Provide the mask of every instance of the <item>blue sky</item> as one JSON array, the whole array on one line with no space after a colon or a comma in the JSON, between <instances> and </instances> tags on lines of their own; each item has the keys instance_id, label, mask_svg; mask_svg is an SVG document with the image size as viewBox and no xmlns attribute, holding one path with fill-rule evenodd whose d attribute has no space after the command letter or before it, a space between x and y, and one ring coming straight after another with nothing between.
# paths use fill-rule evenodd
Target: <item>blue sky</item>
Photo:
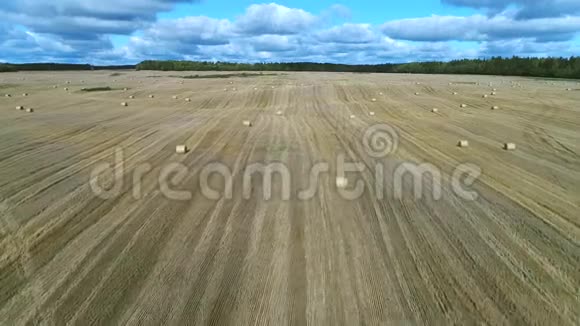
<instances>
[{"instance_id":1,"label":"blue sky","mask_svg":"<svg viewBox=\"0 0 580 326\"><path fill-rule=\"evenodd\" d=\"M235 2L222 0L3 0L0 4L0 62L86 62L94 64L117 64L136 63L146 59L215 60L243 62L304 61L347 63L373 63L482 58L493 56L570 56L580 54L580 0L433 0L379 1L365 0L337 2L333 0L260 2L245 0Z\"/></svg>"}]
</instances>

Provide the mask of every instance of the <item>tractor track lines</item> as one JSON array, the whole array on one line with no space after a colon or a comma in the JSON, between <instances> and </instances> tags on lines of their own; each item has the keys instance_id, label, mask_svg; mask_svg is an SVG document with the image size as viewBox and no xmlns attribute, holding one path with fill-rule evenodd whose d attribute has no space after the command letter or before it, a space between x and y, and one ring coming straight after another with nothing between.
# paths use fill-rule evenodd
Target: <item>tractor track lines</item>
<instances>
[{"instance_id":1,"label":"tractor track lines","mask_svg":"<svg viewBox=\"0 0 580 326\"><path fill-rule=\"evenodd\" d=\"M276 76L218 79L174 79L176 73L127 72L112 80L107 72L30 73L26 81L10 85L10 92L31 92L27 99L1 98L0 107L0 324L172 324L244 325L253 324L329 325L424 324L544 324L573 325L578 322L580 278L577 267L580 263L579 171L580 110L573 105L579 101L577 92L560 92L535 79L517 79L522 88L511 88L507 77L307 73L287 73ZM283 200L279 176L273 177L272 198L265 201L262 176L252 178L250 198L242 198L245 167L254 163L284 163L290 171L291 199ZM443 180L425 179L421 198L413 198L412 180L404 179L403 198L395 197L394 172L401 163L430 163L440 169ZM200 187L201 171L210 163L221 163L232 171L233 198L206 199ZM388 157L372 158L361 141L368 127L387 123L398 132L399 149ZM115 148L124 150L122 177L105 172L96 177L102 184L123 181L119 196L107 200L95 196L88 185L90 171L100 162L114 166ZM334 185L338 154L365 167L364 173L347 175L350 190L358 179L364 186L364 193L356 200L344 200ZM454 192L450 177L460 163L475 163L484 172L471 188L480 194L476 201L465 201ZM168 200L159 187L158 177L169 162L186 166L188 173L171 186L191 192L190 201ZM311 166L326 162L330 171L320 174L315 194L309 200L298 200L298 192L310 186ZM145 163L151 168L141 176L140 198L132 187L133 173ZM110 85L115 91L85 94L76 90L91 84ZM213 174L207 182L223 195L224 179ZM70 92L43 87L71 79ZM14 109L15 104L39 108L34 114L24 115ZM517 151L502 151L503 142L516 142ZM190 148L187 154L175 154L175 146L183 144ZM456 148L458 138L470 140L469 148ZM441 186L442 196L438 201L430 192ZM490 82L498 89L497 95L481 98L491 92ZM381 181L375 171L379 162L384 170Z\"/></svg>"}]
</instances>

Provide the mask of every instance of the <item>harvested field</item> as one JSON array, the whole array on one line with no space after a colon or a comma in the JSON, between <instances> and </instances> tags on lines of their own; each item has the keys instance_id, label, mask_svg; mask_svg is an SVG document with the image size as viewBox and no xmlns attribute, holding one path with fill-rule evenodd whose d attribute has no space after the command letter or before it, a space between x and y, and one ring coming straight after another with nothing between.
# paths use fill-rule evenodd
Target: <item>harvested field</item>
<instances>
[{"instance_id":1,"label":"harvested field","mask_svg":"<svg viewBox=\"0 0 580 326\"><path fill-rule=\"evenodd\" d=\"M580 316L580 92L565 91L573 82L507 77L316 73L291 73L203 78L181 79L170 73L93 71L89 72L0 73L2 93L31 95L0 98L0 325L49 324L154 324L385 325L508 324L579 325ZM276 173L272 179L271 199L259 175L248 183L251 196L245 197L244 174L252 163L282 163L289 171L288 181ZM372 155L363 142L368 129L384 123L397 132L389 155ZM410 178L402 178L402 194L397 195L397 172L402 163L430 163L442 176L426 176L418 196ZM473 184L460 180L464 188L479 194L470 200L456 191L453 175L464 162L482 170ZM159 180L175 162L186 171L169 173L169 188L190 193L179 200L168 195ZM223 196L228 190L220 174L204 174L205 167L218 164L232 173L232 197ZM337 157L343 155L346 162L359 162L364 171L337 178ZM315 191L306 199L298 195L311 185L312 166L325 161L329 172L320 173ZM96 195L91 182L98 179L100 187L117 191L108 199ZM349 200L342 193L354 189L358 180L365 192ZM482 99L490 81L498 91L496 96ZM111 85L108 92L80 92L81 87L95 88ZM18 106L38 108L34 115L13 109ZM222 197L214 198L204 191L203 181ZM134 95L126 108L118 105L128 98L125 87ZM458 148L457 140L469 140L469 147ZM503 149L507 142L518 145L512 152ZM117 167L116 173L102 168L104 163ZM52 86L67 84L70 93ZM177 145L187 146L187 151L176 153ZM191 102L171 100L173 94Z\"/></svg>"}]
</instances>

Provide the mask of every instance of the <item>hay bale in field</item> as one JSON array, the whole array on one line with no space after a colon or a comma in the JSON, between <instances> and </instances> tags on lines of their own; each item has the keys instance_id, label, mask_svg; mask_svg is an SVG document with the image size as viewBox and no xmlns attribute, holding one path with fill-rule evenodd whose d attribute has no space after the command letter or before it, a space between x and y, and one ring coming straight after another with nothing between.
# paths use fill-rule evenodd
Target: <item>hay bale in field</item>
<instances>
[{"instance_id":1,"label":"hay bale in field","mask_svg":"<svg viewBox=\"0 0 580 326\"><path fill-rule=\"evenodd\" d=\"M122 101L121 106L127 107L128 105L128 103L127 102L123 102Z\"/></svg>"},{"instance_id":2,"label":"hay bale in field","mask_svg":"<svg viewBox=\"0 0 580 326\"><path fill-rule=\"evenodd\" d=\"M281 115L284 113L281 111L277 111L276 114L280 116Z\"/></svg>"},{"instance_id":3,"label":"hay bale in field","mask_svg":"<svg viewBox=\"0 0 580 326\"><path fill-rule=\"evenodd\" d=\"M130 95L129 98L129 99L133 99L136 97L134 95Z\"/></svg>"},{"instance_id":4,"label":"hay bale in field","mask_svg":"<svg viewBox=\"0 0 580 326\"><path fill-rule=\"evenodd\" d=\"M490 93L492 94L490 95L495 96L497 93L495 91Z\"/></svg>"},{"instance_id":5,"label":"hay bale in field","mask_svg":"<svg viewBox=\"0 0 580 326\"><path fill-rule=\"evenodd\" d=\"M421 94L419 92L415 92L416 97L417 96Z\"/></svg>"},{"instance_id":6,"label":"hay bale in field","mask_svg":"<svg viewBox=\"0 0 580 326\"><path fill-rule=\"evenodd\" d=\"M348 185L348 179L347 179L344 177L337 177L336 180L336 184L337 188L346 188Z\"/></svg>"},{"instance_id":7,"label":"hay bale in field","mask_svg":"<svg viewBox=\"0 0 580 326\"><path fill-rule=\"evenodd\" d=\"M482 98L487 98L488 96L489 95L486 94L482 95Z\"/></svg>"},{"instance_id":8,"label":"hay bale in field","mask_svg":"<svg viewBox=\"0 0 580 326\"><path fill-rule=\"evenodd\" d=\"M229 84L233 84L233 81L230 81Z\"/></svg>"},{"instance_id":9,"label":"hay bale in field","mask_svg":"<svg viewBox=\"0 0 580 326\"><path fill-rule=\"evenodd\" d=\"M466 140L460 140L457 145L459 147L463 147L461 148L467 147L469 146L469 142Z\"/></svg>"},{"instance_id":10,"label":"hay bale in field","mask_svg":"<svg viewBox=\"0 0 580 326\"><path fill-rule=\"evenodd\" d=\"M431 112L434 113L435 113L439 112L438 108L432 108Z\"/></svg>"},{"instance_id":11,"label":"hay bale in field","mask_svg":"<svg viewBox=\"0 0 580 326\"><path fill-rule=\"evenodd\" d=\"M173 99L178 99L178 96L174 96L176 95L172 96Z\"/></svg>"},{"instance_id":12,"label":"hay bale in field","mask_svg":"<svg viewBox=\"0 0 580 326\"><path fill-rule=\"evenodd\" d=\"M492 106L492 108L490 109L494 110L498 110L499 108L499 106Z\"/></svg>"},{"instance_id":13,"label":"hay bale in field","mask_svg":"<svg viewBox=\"0 0 580 326\"><path fill-rule=\"evenodd\" d=\"M185 101L187 102L191 102L191 99L190 98L186 98Z\"/></svg>"},{"instance_id":14,"label":"hay bale in field","mask_svg":"<svg viewBox=\"0 0 580 326\"><path fill-rule=\"evenodd\" d=\"M383 92L379 92L379 95L383 95Z\"/></svg>"},{"instance_id":15,"label":"hay bale in field","mask_svg":"<svg viewBox=\"0 0 580 326\"><path fill-rule=\"evenodd\" d=\"M175 150L177 154L184 154L188 152L188 149L186 145L177 145Z\"/></svg>"},{"instance_id":16,"label":"hay bale in field","mask_svg":"<svg viewBox=\"0 0 580 326\"><path fill-rule=\"evenodd\" d=\"M66 81L66 84L71 84L71 82L70 81Z\"/></svg>"},{"instance_id":17,"label":"hay bale in field","mask_svg":"<svg viewBox=\"0 0 580 326\"><path fill-rule=\"evenodd\" d=\"M22 106L16 106L16 110L20 110L18 111L24 110L24 107Z\"/></svg>"},{"instance_id":18,"label":"hay bale in field","mask_svg":"<svg viewBox=\"0 0 580 326\"><path fill-rule=\"evenodd\" d=\"M154 96L155 95L151 94L150 93L149 98L154 98Z\"/></svg>"},{"instance_id":19,"label":"hay bale in field","mask_svg":"<svg viewBox=\"0 0 580 326\"><path fill-rule=\"evenodd\" d=\"M272 89L275 89L275 86L271 86Z\"/></svg>"},{"instance_id":20,"label":"hay bale in field","mask_svg":"<svg viewBox=\"0 0 580 326\"><path fill-rule=\"evenodd\" d=\"M571 88L567 88L566 91L572 91L572 89Z\"/></svg>"},{"instance_id":21,"label":"hay bale in field","mask_svg":"<svg viewBox=\"0 0 580 326\"><path fill-rule=\"evenodd\" d=\"M357 117L354 115L350 115L350 119L353 119Z\"/></svg>"},{"instance_id":22,"label":"hay bale in field","mask_svg":"<svg viewBox=\"0 0 580 326\"><path fill-rule=\"evenodd\" d=\"M31 113L35 112L34 111L34 109L32 108L28 108L27 107L26 112Z\"/></svg>"},{"instance_id":23,"label":"hay bale in field","mask_svg":"<svg viewBox=\"0 0 580 326\"><path fill-rule=\"evenodd\" d=\"M451 94L455 95L458 95L458 92L454 92Z\"/></svg>"},{"instance_id":24,"label":"hay bale in field","mask_svg":"<svg viewBox=\"0 0 580 326\"><path fill-rule=\"evenodd\" d=\"M376 102L378 100L376 98L372 98L371 100L372 102Z\"/></svg>"},{"instance_id":25,"label":"hay bale in field","mask_svg":"<svg viewBox=\"0 0 580 326\"><path fill-rule=\"evenodd\" d=\"M233 91L237 91L237 88L233 87L235 88L232 88Z\"/></svg>"},{"instance_id":26,"label":"hay bale in field","mask_svg":"<svg viewBox=\"0 0 580 326\"><path fill-rule=\"evenodd\" d=\"M468 106L465 104L461 104L460 106L461 108L465 108Z\"/></svg>"},{"instance_id":27,"label":"hay bale in field","mask_svg":"<svg viewBox=\"0 0 580 326\"><path fill-rule=\"evenodd\" d=\"M226 88L224 88L224 91L228 91L228 89Z\"/></svg>"},{"instance_id":28,"label":"hay bale in field","mask_svg":"<svg viewBox=\"0 0 580 326\"><path fill-rule=\"evenodd\" d=\"M370 116L375 116L375 112L372 111L370 112L369 113Z\"/></svg>"},{"instance_id":29,"label":"hay bale in field","mask_svg":"<svg viewBox=\"0 0 580 326\"><path fill-rule=\"evenodd\" d=\"M28 93L23 93L22 96L24 97L28 96Z\"/></svg>"},{"instance_id":30,"label":"hay bale in field","mask_svg":"<svg viewBox=\"0 0 580 326\"><path fill-rule=\"evenodd\" d=\"M243 123L243 125L247 127L251 127L252 125L251 121L247 120L244 120Z\"/></svg>"},{"instance_id":31,"label":"hay bale in field","mask_svg":"<svg viewBox=\"0 0 580 326\"><path fill-rule=\"evenodd\" d=\"M70 89L67 87L65 87L64 90L67 91Z\"/></svg>"},{"instance_id":32,"label":"hay bale in field","mask_svg":"<svg viewBox=\"0 0 580 326\"><path fill-rule=\"evenodd\" d=\"M492 91L495 92L498 90L495 88L493 88Z\"/></svg>"},{"instance_id":33,"label":"hay bale in field","mask_svg":"<svg viewBox=\"0 0 580 326\"><path fill-rule=\"evenodd\" d=\"M53 89L57 89L58 87L58 85L54 85L53 88Z\"/></svg>"},{"instance_id":34,"label":"hay bale in field","mask_svg":"<svg viewBox=\"0 0 580 326\"><path fill-rule=\"evenodd\" d=\"M124 88L123 91L126 91L124 92L128 91L128 88Z\"/></svg>"},{"instance_id":35,"label":"hay bale in field","mask_svg":"<svg viewBox=\"0 0 580 326\"><path fill-rule=\"evenodd\" d=\"M507 151L515 150L516 148L516 144L512 143L505 143L504 146L504 150L509 150Z\"/></svg>"},{"instance_id":36,"label":"hay bale in field","mask_svg":"<svg viewBox=\"0 0 580 326\"><path fill-rule=\"evenodd\" d=\"M255 86L254 90L258 90L257 86L256 88Z\"/></svg>"},{"instance_id":37,"label":"hay bale in field","mask_svg":"<svg viewBox=\"0 0 580 326\"><path fill-rule=\"evenodd\" d=\"M5 94L5 97L11 97L11 95L9 94Z\"/></svg>"}]
</instances>

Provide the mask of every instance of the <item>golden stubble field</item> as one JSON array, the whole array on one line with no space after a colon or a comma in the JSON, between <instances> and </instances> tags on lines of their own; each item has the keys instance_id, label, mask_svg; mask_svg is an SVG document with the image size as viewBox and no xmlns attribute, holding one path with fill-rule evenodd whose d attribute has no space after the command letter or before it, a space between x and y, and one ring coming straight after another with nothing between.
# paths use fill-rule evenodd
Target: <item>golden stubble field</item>
<instances>
[{"instance_id":1,"label":"golden stubble field","mask_svg":"<svg viewBox=\"0 0 580 326\"><path fill-rule=\"evenodd\" d=\"M400 75L328 73L282 73L249 77L182 79L174 76L205 73L122 72L100 71L0 73L0 325L42 324L187 324L274 325L503 324L578 325L580 318L580 88L576 82L508 77ZM267 189L259 178L249 180L250 197L242 196L245 169L254 163L284 165L290 176L274 175L271 198L264 199ZM403 192L397 194L397 170L403 164L428 163L438 173L426 174L417 195L413 178L403 177ZM391 147L388 155L370 155L364 136L377 125L388 125L395 139L379 139L370 145ZM202 174L212 164L227 167L232 176L232 197L208 198L202 184L225 195L225 182L219 174ZM337 156L364 168L363 172L347 173L347 189L336 188ZM315 191L306 200L297 194L312 181L313 165L324 163L329 170L318 175ZM452 178L459 167L468 164L481 170L478 178ZM187 199L169 199L160 181L165 175L172 191L188 191ZM95 194L90 179L106 189L118 185L116 194L106 199ZM478 196L469 201L454 190L457 182ZM342 192L363 186L363 193L347 200ZM112 91L82 92L81 87L113 87ZM93 174L104 162L116 167L116 174L109 169ZM167 167L178 164L185 170L163 175ZM175 154L175 146L184 144L190 149L186 154ZM502 149L507 142L518 145L514 152ZM459 140L467 140L470 147L457 147ZM287 182L290 191L287 199L282 188Z\"/></svg>"}]
</instances>

